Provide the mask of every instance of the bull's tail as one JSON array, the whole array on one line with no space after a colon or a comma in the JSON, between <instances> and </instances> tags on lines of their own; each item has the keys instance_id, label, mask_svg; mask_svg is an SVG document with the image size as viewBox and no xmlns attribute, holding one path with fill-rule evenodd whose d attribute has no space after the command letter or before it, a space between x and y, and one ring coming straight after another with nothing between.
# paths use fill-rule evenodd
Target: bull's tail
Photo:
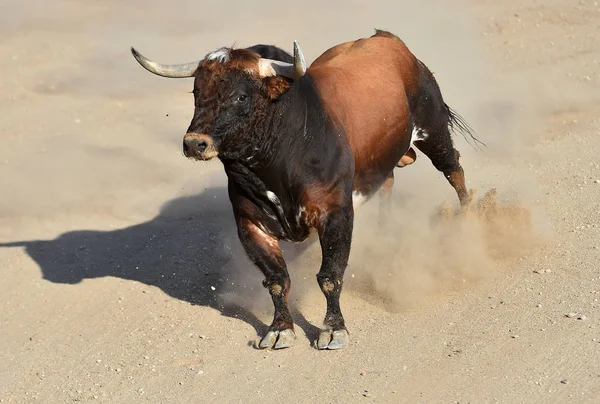
<instances>
[{"instance_id":1,"label":"bull's tail","mask_svg":"<svg viewBox=\"0 0 600 404\"><path fill-rule=\"evenodd\" d=\"M444 103L447 110L448 118L448 126L454 133L460 133L464 137L465 141L475 148L475 147L481 150L481 146L487 146L475 136L474 131L464 119L454 110Z\"/></svg>"},{"instance_id":2,"label":"bull's tail","mask_svg":"<svg viewBox=\"0 0 600 404\"><path fill-rule=\"evenodd\" d=\"M441 91L434 76L424 63L417 59L419 67L419 79L421 90L421 94L411 108L412 110L417 112L416 117L417 125L422 129L426 129L439 130L445 127L455 133L460 133L471 146L475 148L481 149L481 145L485 146L485 143L476 138L474 131L462 117L445 103L442 96ZM400 38L391 32L379 29L375 29L375 34L371 37L383 37L395 40L406 45Z\"/></svg>"},{"instance_id":3,"label":"bull's tail","mask_svg":"<svg viewBox=\"0 0 600 404\"><path fill-rule=\"evenodd\" d=\"M463 117L445 103L439 86L433 74L423 62L417 59L418 63L419 84L420 88L419 94L413 101L411 108L415 113L416 122L418 126L426 131L437 132L445 132L449 130L456 133L460 133L468 143L474 148L481 149L480 145L486 145L476 137L474 131L469 125Z\"/></svg>"}]
</instances>

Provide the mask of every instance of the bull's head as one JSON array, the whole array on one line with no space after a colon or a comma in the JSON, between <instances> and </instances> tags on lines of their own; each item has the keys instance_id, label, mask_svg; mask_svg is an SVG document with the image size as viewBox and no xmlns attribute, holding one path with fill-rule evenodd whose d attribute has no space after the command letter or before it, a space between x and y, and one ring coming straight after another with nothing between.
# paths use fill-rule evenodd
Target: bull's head
<instances>
[{"instance_id":1,"label":"bull's head","mask_svg":"<svg viewBox=\"0 0 600 404\"><path fill-rule=\"evenodd\" d=\"M160 76L172 78L195 78L193 91L195 103L194 115L183 140L183 153L187 157L199 160L210 160L218 155L222 158L237 158L246 152L245 148L255 147L256 140L249 142L239 138L257 121L258 112L288 89L292 80L303 76L306 71L306 64L298 43L294 40L294 62L290 63L261 57L258 53L248 49L236 49L222 48L207 55L202 59L194 62L174 65L164 65L151 61L131 47L132 55L147 70Z\"/></svg>"}]
</instances>

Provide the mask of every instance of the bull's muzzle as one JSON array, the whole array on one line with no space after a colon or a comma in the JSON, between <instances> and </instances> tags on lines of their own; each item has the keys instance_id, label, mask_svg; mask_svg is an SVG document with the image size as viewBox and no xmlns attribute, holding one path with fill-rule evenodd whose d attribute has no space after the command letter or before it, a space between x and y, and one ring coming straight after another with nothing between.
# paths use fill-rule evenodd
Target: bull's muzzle
<instances>
[{"instance_id":1,"label":"bull's muzzle","mask_svg":"<svg viewBox=\"0 0 600 404\"><path fill-rule=\"evenodd\" d=\"M209 160L217 156L218 152L215 146L214 141L211 137L205 134L192 133L188 133L184 136L183 143L183 152L186 157L201 160Z\"/></svg>"}]
</instances>

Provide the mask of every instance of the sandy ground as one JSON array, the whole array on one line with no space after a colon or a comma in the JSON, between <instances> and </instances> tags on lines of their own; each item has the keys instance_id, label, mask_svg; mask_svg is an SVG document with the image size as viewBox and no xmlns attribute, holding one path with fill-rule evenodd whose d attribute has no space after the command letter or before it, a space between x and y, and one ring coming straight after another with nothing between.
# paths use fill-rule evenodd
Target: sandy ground
<instances>
[{"instance_id":1,"label":"sandy ground","mask_svg":"<svg viewBox=\"0 0 600 404\"><path fill-rule=\"evenodd\" d=\"M351 402L462 403L600 403L600 145L600 6L598 1L522 0L412 3L408 1L283 3L216 2L212 5L183 0L164 2L80 2L73 0L3 1L0 5L0 132L3 140L0 149L0 403L130 402L175 403ZM191 61L222 45L270 43L289 49L296 38L310 61L335 43L370 35L375 27L395 31L436 74L447 102L469 121L488 147L479 153L456 137L470 187L476 191L480 205L463 214L452 213L457 204L453 191L422 154L414 165L396 172L394 215L386 229L375 228L376 201L360 209L342 304L352 342L346 350L323 352L312 348L326 308L314 277L320 264L317 245L284 246L292 277L292 302L298 337L293 349L261 352L252 346L271 320L271 304L260 275L239 249L220 162L194 163L181 156L181 140L192 113L191 81L158 78L144 71L128 53L132 44L149 57L166 63Z\"/></svg>"}]
</instances>

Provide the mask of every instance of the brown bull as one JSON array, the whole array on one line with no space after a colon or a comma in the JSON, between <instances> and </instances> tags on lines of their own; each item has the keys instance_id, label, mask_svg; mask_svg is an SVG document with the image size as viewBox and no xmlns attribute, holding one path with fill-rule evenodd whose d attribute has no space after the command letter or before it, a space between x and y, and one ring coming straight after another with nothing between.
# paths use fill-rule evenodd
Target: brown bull
<instances>
[{"instance_id":1,"label":"brown bull","mask_svg":"<svg viewBox=\"0 0 600 404\"><path fill-rule=\"evenodd\" d=\"M183 141L184 155L198 160L221 159L228 178L228 188L240 239L248 255L265 275L264 285L272 295L275 311L273 322L258 346L281 348L290 347L295 339L294 327L287 301L291 283L278 241L302 242L313 229L317 231L322 249L322 263L317 279L328 305L323 327L317 343L318 349L337 349L348 345L348 334L339 304L344 274L350 251L353 227L354 203L367 200L379 190L384 200L389 200L395 167L403 167L415 161L416 155L413 146L421 150L444 175L455 189L462 205L469 202L463 172L450 133L453 125L474 139L467 125L445 103L435 79L427 67L416 58L399 38L387 32L378 31L372 37L342 44L329 49L307 68L297 42L295 42L293 63L275 47L239 49L221 48L199 61L180 65L161 65L147 59L132 49L135 58L149 71L167 77L194 77L195 113Z\"/></svg>"}]
</instances>

